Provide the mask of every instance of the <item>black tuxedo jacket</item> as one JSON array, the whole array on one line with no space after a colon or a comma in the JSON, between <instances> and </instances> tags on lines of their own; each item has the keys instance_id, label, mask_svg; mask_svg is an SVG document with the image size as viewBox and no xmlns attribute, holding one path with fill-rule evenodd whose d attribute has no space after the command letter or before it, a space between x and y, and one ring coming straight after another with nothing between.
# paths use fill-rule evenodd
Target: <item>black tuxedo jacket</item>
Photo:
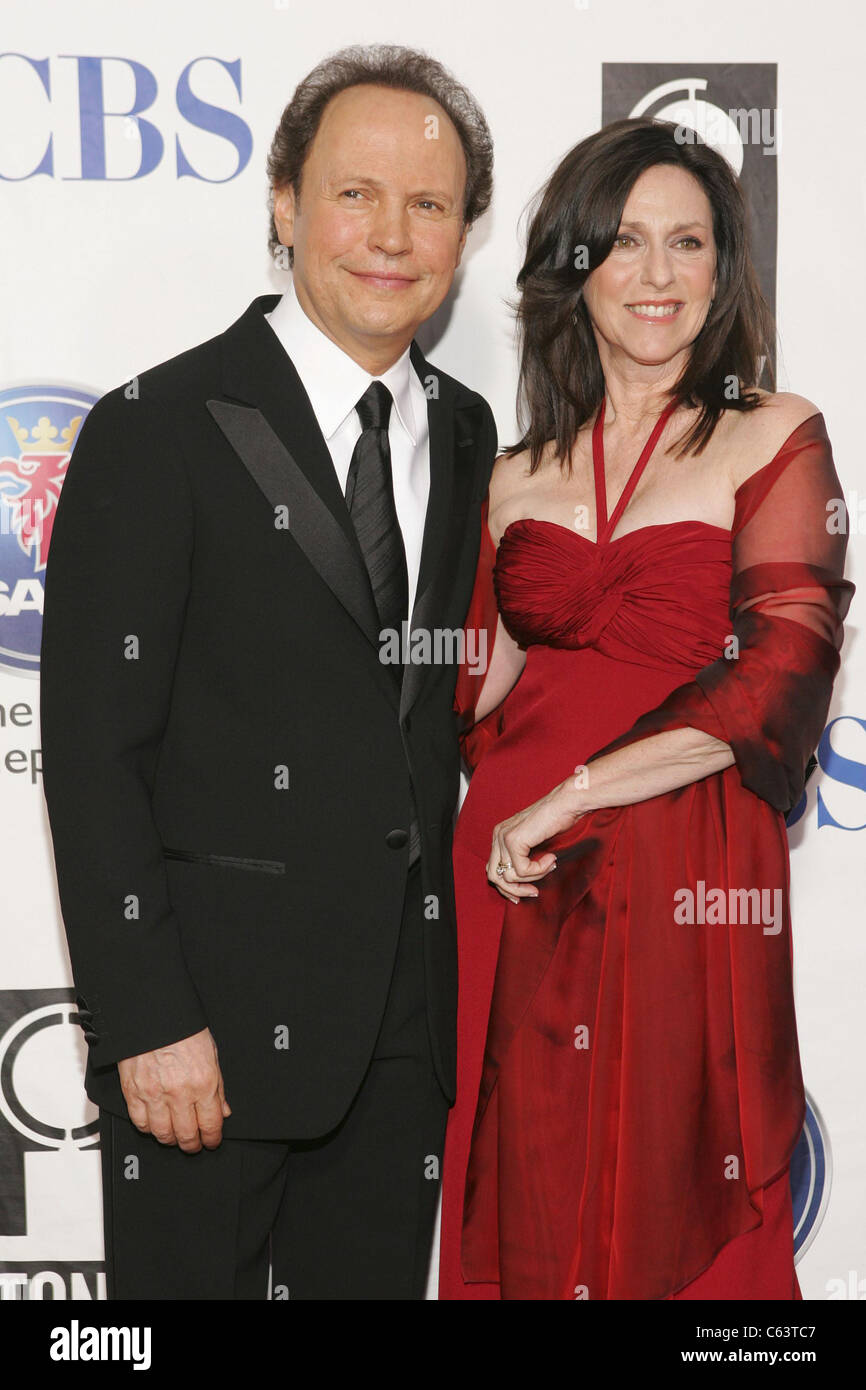
<instances>
[{"instance_id":1,"label":"black tuxedo jacket","mask_svg":"<svg viewBox=\"0 0 866 1390\"><path fill-rule=\"evenodd\" d=\"M460 768L453 708L456 661L408 665L401 689L379 657L379 625L364 562L328 450L301 382L264 315L280 296L259 296L227 331L145 372L97 401L82 427L57 508L46 575L41 710L45 785L60 897L88 1056L85 1089L97 1104L125 1116L116 1062L211 1027L232 1111L224 1133L240 1137L305 1138L326 1134L345 1115L369 1062L382 1018L401 920L412 789L419 820L429 1027L438 1080L450 1100L455 1086L456 946L450 848ZM426 362L415 342L411 359L427 388L431 480L412 628L457 630L466 616L479 549L480 511L496 450L495 424L487 402Z\"/></svg>"}]
</instances>

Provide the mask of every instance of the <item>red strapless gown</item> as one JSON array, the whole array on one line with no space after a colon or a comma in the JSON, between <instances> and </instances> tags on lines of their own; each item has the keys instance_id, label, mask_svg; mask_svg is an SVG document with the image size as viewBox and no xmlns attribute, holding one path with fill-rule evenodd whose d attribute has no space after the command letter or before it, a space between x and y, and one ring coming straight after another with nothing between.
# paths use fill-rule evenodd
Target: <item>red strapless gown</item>
<instances>
[{"instance_id":1,"label":"red strapless gown","mask_svg":"<svg viewBox=\"0 0 866 1390\"><path fill-rule=\"evenodd\" d=\"M794 1267L788 1160L802 1122L802 1090L793 1019L788 922L777 936L752 927L719 927L710 939L705 928L672 926L669 887L724 873L726 837L741 835L761 844L761 884L774 883L787 895L787 841L783 815L742 785L737 768L623 811L597 813L603 862L545 919L545 887L563 868L541 882L541 899L512 906L486 881L492 826L537 800L603 748L718 659L731 632L732 532L695 520L652 526L611 538L653 444L651 439L615 512L606 523L602 473L596 472L599 543L556 523L524 518L508 526L495 557L484 517L477 592L488 569L505 624L527 651L525 670L502 706L477 727L488 728L456 826L453 855L459 940L458 1095L448 1126L444 1165L440 1290L442 1299L573 1299L577 1297L799 1299ZM727 994L740 969L756 982L759 1011L769 994L779 1049L760 1063L782 1093L757 1140L747 1137L743 1154L724 1123L746 1103L761 1105L760 1080L731 1077ZM730 1151L758 1173L743 1196L723 1180L723 1157ZM716 1048L723 1100L695 1121ZM653 1266L656 1230L665 1234L657 1256L665 1271L646 1294L639 1265ZM708 1198L690 1164L693 1144L696 1168L709 1161L719 1181ZM712 1214L703 1244L676 1233L700 1223L705 1199ZM756 513L757 497L741 489L735 532ZM790 440L809 446L824 427L813 419ZM726 738L720 723L696 717L682 720ZM505 953L493 1016L491 1006L501 938ZM674 1177L649 1181L653 1162L664 1176L667 1150ZM660 1204L642 1231L641 1204ZM740 1039L739 1047L757 1055L764 1044ZM466 1179L473 1125L476 1130L469 1187ZM649 1189L638 1190L645 1156ZM657 1067L646 1059L657 1036ZM587 1268L596 1286L581 1293ZM671 1069L679 1071L676 1090L666 1082ZM679 973L681 950L693 953Z\"/></svg>"}]
</instances>

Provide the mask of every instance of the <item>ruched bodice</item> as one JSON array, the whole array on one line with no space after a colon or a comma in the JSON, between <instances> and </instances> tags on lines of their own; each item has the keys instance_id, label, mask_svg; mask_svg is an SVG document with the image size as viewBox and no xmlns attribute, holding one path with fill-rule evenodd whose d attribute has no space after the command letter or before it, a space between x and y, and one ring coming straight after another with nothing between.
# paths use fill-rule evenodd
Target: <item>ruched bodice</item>
<instances>
[{"instance_id":1,"label":"ruched bodice","mask_svg":"<svg viewBox=\"0 0 866 1390\"><path fill-rule=\"evenodd\" d=\"M474 773L456 830L457 843L486 858L493 825L544 794L686 680L722 655L730 632L731 536L727 530L694 520L644 527L598 543L556 522L526 517L510 523L500 540L492 573L498 609L511 636L528 651L524 671L498 710L498 736Z\"/></svg>"},{"instance_id":2,"label":"ruched bodice","mask_svg":"<svg viewBox=\"0 0 866 1390\"><path fill-rule=\"evenodd\" d=\"M501 539L493 574L498 608L509 633L522 647L537 644L576 649L591 647L608 656L658 668L678 667L698 669L718 657L730 628L731 533L701 521L685 521L644 527L608 541L593 543L579 532L554 522L526 518L510 523Z\"/></svg>"}]
</instances>

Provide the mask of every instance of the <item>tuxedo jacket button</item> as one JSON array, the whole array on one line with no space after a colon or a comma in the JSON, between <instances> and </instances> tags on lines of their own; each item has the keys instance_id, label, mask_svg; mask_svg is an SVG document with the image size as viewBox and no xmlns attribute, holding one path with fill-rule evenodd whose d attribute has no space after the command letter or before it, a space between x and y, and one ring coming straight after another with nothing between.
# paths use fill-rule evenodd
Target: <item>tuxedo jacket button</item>
<instances>
[{"instance_id":1,"label":"tuxedo jacket button","mask_svg":"<svg viewBox=\"0 0 866 1390\"><path fill-rule=\"evenodd\" d=\"M389 848L396 849L402 849L408 842L408 832L403 829L394 829L386 834L385 841Z\"/></svg>"}]
</instances>

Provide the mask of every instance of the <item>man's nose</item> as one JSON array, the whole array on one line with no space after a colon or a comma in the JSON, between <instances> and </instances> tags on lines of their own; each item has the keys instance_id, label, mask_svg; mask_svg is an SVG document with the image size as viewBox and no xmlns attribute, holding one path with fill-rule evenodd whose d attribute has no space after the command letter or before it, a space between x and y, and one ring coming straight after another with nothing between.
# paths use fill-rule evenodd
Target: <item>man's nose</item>
<instances>
[{"instance_id":1,"label":"man's nose","mask_svg":"<svg viewBox=\"0 0 866 1390\"><path fill-rule=\"evenodd\" d=\"M394 199L382 199L377 206L374 216L370 225L368 243L371 249L378 249L391 256L402 254L411 249L411 236L409 215L404 203Z\"/></svg>"}]
</instances>

